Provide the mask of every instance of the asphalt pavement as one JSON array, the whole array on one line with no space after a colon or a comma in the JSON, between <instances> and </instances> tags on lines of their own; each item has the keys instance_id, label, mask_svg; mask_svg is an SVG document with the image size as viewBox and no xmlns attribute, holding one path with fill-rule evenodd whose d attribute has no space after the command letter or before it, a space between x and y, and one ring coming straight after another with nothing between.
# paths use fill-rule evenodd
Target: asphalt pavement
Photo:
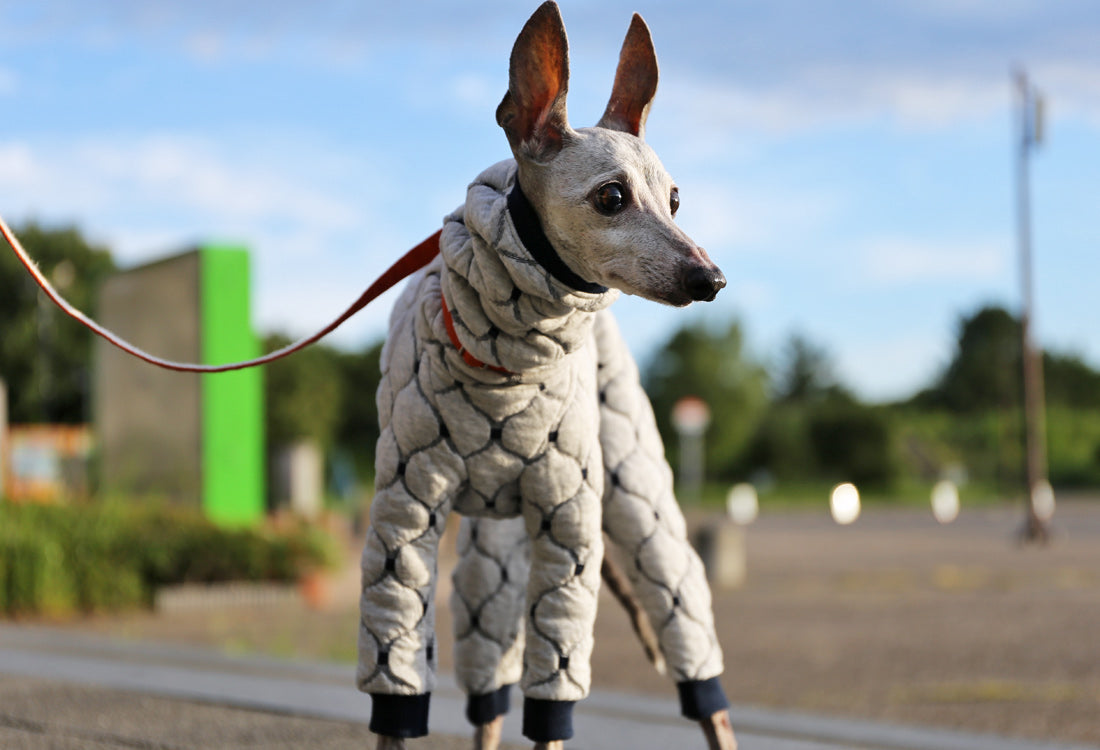
<instances>
[{"instance_id":1,"label":"asphalt pavement","mask_svg":"<svg viewBox=\"0 0 1100 750\"><path fill-rule=\"evenodd\" d=\"M0 624L0 750L105 750L125 747L149 750L280 748L362 749L374 746L366 727L370 700L355 690L351 666L228 655L200 648L117 640L48 627ZM908 727L737 706L730 713L742 750L1100 750L1094 746L1036 742L979 734ZM675 701L598 690L578 706L575 724L577 735L566 747L582 750L704 748L699 728L678 716ZM446 675L433 695L431 714L432 737L410 743L411 750L456 750L469 747L469 729L463 714L464 696ZM510 747L531 747L520 735L518 715L506 720L504 738Z\"/></svg>"}]
</instances>

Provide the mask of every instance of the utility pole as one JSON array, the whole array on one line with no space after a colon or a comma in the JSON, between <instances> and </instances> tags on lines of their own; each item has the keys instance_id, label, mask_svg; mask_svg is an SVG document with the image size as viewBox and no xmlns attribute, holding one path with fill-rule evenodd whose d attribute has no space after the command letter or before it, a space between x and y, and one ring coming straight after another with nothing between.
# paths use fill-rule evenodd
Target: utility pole
<instances>
[{"instance_id":1,"label":"utility pole","mask_svg":"<svg viewBox=\"0 0 1100 750\"><path fill-rule=\"evenodd\" d=\"M1042 501L1037 504L1037 494L1050 494L1046 474L1045 405L1041 351L1035 344L1032 327L1034 308L1031 236L1030 183L1030 157L1032 150L1041 143L1043 134L1043 100L1022 69L1015 72L1014 80L1019 106L1017 153L1017 228L1022 297L1021 318L1022 382L1024 414L1025 479L1026 516L1020 537L1026 542L1046 542L1049 537L1047 526L1048 509Z\"/></svg>"}]
</instances>

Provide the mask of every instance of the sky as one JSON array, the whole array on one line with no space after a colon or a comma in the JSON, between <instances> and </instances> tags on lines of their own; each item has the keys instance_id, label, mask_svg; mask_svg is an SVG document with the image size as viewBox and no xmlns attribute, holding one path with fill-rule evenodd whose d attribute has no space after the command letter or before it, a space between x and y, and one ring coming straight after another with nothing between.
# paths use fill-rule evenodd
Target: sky
<instances>
[{"instance_id":1,"label":"sky","mask_svg":"<svg viewBox=\"0 0 1100 750\"><path fill-rule=\"evenodd\" d=\"M715 302L679 310L628 297L614 306L629 344L642 364L684 323L741 321L752 356L773 364L791 334L801 334L829 352L839 378L871 402L902 398L931 383L951 357L959 318L990 302L1018 310L1021 295L1016 232L1014 70L1025 69L1047 104L1043 143L1030 157L1037 338L1045 346L1100 365L1100 7L1090 0L805 0L596 3L565 0L561 5L571 44L570 121L576 127L594 124L606 104L623 35L635 10L650 23L662 76L645 135L681 188L680 224L722 268L730 283ZM492 114L506 87L508 52L536 2L409 2L234 0L211 2L0 0L0 214L11 224L75 225L129 267L208 241L242 242L252 250L254 322L259 330L305 335L334 317L399 255L439 227L480 171L511 154ZM383 337L393 292L366 309L332 336L338 346L358 347Z\"/></svg>"}]
</instances>

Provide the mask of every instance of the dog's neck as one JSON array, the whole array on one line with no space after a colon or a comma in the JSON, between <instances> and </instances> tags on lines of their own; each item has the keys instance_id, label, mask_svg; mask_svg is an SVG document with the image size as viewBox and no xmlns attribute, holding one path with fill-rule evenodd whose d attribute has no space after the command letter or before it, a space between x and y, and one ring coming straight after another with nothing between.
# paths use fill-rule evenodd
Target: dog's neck
<instances>
[{"instance_id":1,"label":"dog's neck","mask_svg":"<svg viewBox=\"0 0 1100 750\"><path fill-rule=\"evenodd\" d=\"M441 278L443 296L452 313L456 332L464 348L477 360L518 374L559 363L583 346L589 337L594 313L612 304L619 292L583 280L563 263L543 233L535 210L517 186L515 162L509 160L490 167L469 186L466 204L446 219L441 241L444 269Z\"/></svg>"}]
</instances>

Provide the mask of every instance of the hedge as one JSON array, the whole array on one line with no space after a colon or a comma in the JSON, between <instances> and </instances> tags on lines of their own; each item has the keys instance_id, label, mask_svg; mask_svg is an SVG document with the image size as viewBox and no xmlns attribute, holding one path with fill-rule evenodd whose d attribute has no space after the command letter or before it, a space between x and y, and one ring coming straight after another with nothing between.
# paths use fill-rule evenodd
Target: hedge
<instances>
[{"instance_id":1,"label":"hedge","mask_svg":"<svg viewBox=\"0 0 1100 750\"><path fill-rule=\"evenodd\" d=\"M157 587L181 583L208 583L230 581L294 581L309 570L331 566L339 558L335 541L318 528L297 522L233 529L217 527L194 512L164 507L148 508L119 504L74 506L0 503L0 614L62 615L73 612L105 611L151 605Z\"/></svg>"}]
</instances>

